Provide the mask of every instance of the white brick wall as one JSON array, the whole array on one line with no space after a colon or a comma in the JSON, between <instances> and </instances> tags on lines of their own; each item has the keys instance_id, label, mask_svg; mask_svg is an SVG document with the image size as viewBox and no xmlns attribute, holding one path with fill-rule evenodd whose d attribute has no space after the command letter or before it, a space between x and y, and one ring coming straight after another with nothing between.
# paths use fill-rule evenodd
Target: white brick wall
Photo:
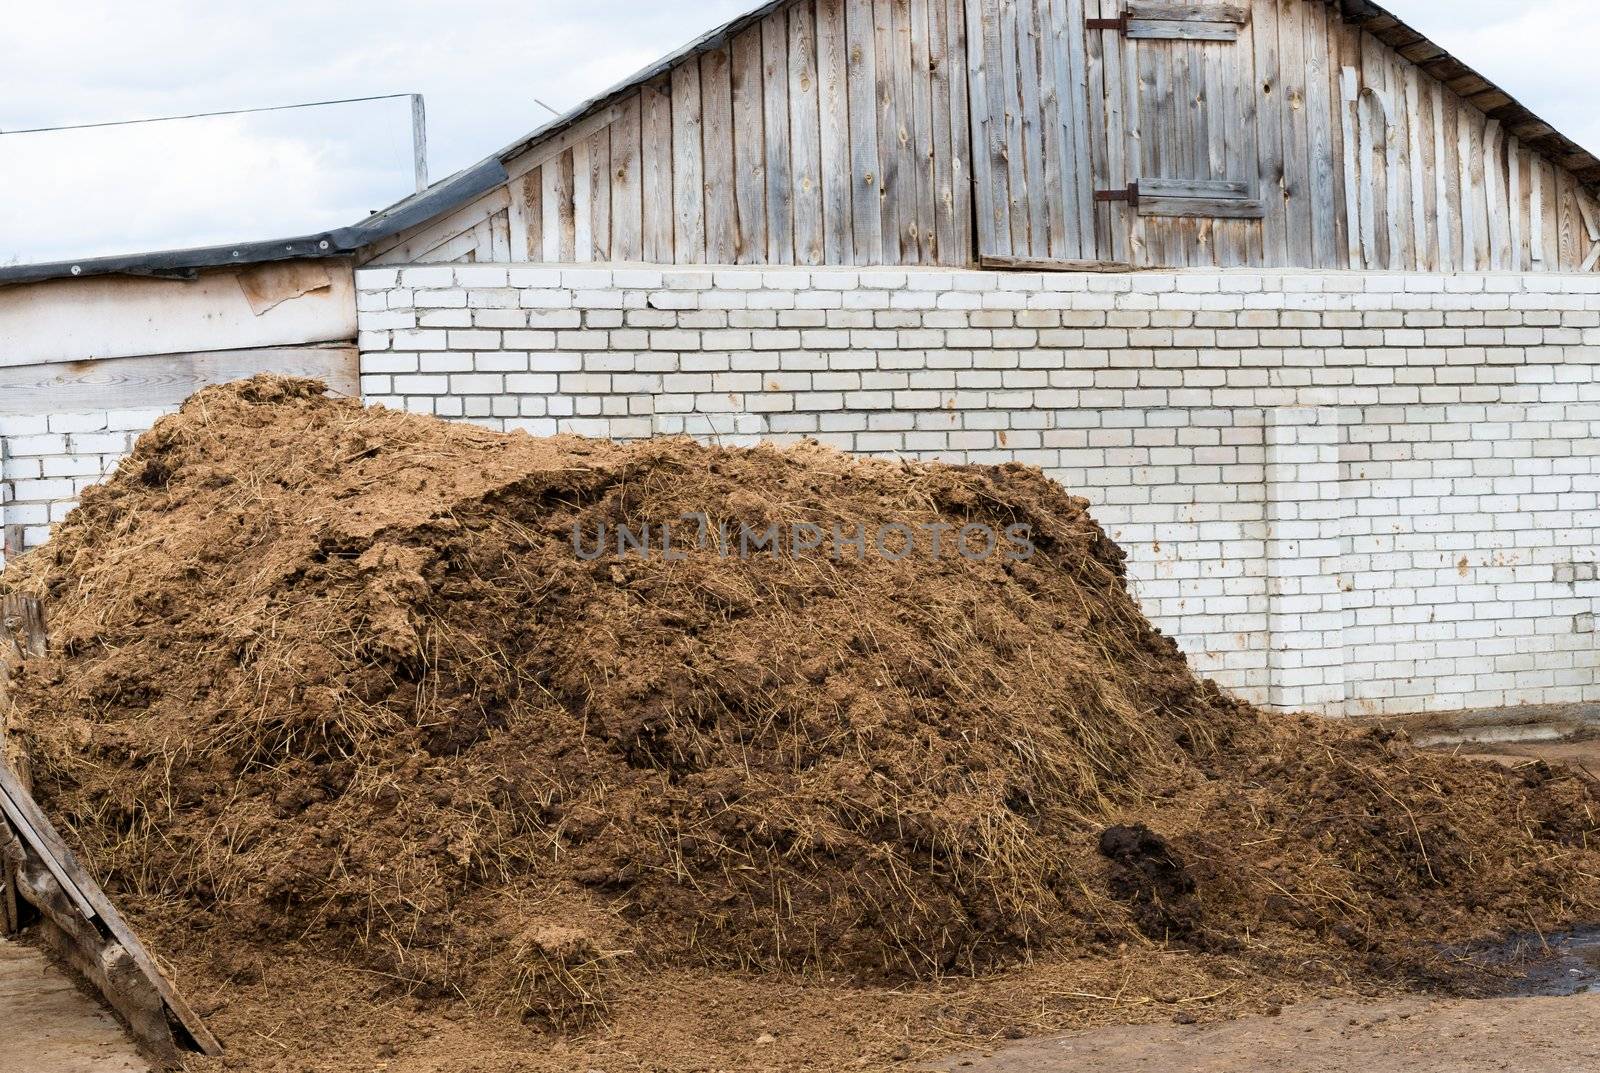
<instances>
[{"instance_id":1,"label":"white brick wall","mask_svg":"<svg viewBox=\"0 0 1600 1073\"><path fill-rule=\"evenodd\" d=\"M973 462L1028 461L1094 502L1096 514L1129 552L1137 590L1150 616L1182 643L1200 670L1258 703L1339 713L1445 710L1484 706L1600 701L1596 536L1600 529L1600 277L1266 273L1063 275L914 270L493 266L369 270L358 273L365 394L373 402L540 434L569 431L626 438L679 432L735 444L811 436L856 452Z\"/></svg>"},{"instance_id":2,"label":"white brick wall","mask_svg":"<svg viewBox=\"0 0 1600 1073\"><path fill-rule=\"evenodd\" d=\"M50 526L66 517L83 489L108 475L140 436L167 410L122 409L105 411L0 416L0 531L6 535L0 546L0 564L4 563L4 550L15 540L26 548L46 541Z\"/></svg>"},{"instance_id":3,"label":"white brick wall","mask_svg":"<svg viewBox=\"0 0 1600 1073\"><path fill-rule=\"evenodd\" d=\"M1597 557L1600 505L1600 276L1450 276L1284 272L1076 275L915 270L494 266L368 269L358 273L364 395L372 402L539 434L567 431L627 438L679 432L735 444L811 436L856 452L975 462L1032 462L1095 504L1096 515L1128 551L1136 589L1148 614L1188 650L1198 669L1260 704L1354 714L1600 700ZM5 518L24 521L32 540L155 414L0 418L7 449Z\"/></svg>"}]
</instances>

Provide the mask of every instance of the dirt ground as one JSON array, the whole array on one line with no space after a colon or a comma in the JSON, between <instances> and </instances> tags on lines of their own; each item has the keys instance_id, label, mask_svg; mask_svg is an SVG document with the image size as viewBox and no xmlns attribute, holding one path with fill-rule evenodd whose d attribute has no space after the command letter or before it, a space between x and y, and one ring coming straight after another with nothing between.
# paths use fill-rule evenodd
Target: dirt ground
<instances>
[{"instance_id":1,"label":"dirt ground","mask_svg":"<svg viewBox=\"0 0 1600 1073\"><path fill-rule=\"evenodd\" d=\"M113 1017L77 988L62 970L51 964L43 954L30 946L0 938L0 1073L148 1073L149 1068Z\"/></svg>"},{"instance_id":2,"label":"dirt ground","mask_svg":"<svg viewBox=\"0 0 1600 1073\"><path fill-rule=\"evenodd\" d=\"M1600 995L1585 994L1568 997L1434 1002L1411 998L1377 1003L1317 1002L1286 1009L1278 1017L1254 1016L1220 1024L1111 1027L1058 1038L1020 1042L984 1055L982 1051L924 1068L952 1073L1189 1073L1302 1073L1313 1069L1321 1073L1561 1073L1600 1069Z\"/></svg>"}]
</instances>

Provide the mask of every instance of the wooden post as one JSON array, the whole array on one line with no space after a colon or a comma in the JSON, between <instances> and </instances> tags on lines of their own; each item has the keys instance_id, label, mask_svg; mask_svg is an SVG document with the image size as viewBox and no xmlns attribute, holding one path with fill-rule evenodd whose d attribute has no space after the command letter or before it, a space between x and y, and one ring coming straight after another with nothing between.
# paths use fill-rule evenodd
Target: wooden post
<instances>
[{"instance_id":1,"label":"wooden post","mask_svg":"<svg viewBox=\"0 0 1600 1073\"><path fill-rule=\"evenodd\" d=\"M415 187L418 192L425 190L429 186L427 155L427 137L424 99L421 94L411 94L411 101L414 153Z\"/></svg>"},{"instance_id":2,"label":"wooden post","mask_svg":"<svg viewBox=\"0 0 1600 1073\"><path fill-rule=\"evenodd\" d=\"M0 596L0 763L9 762L9 681L17 665L25 659L43 656L48 648L42 606L36 598L17 595ZM0 822L0 880L5 886L0 895L0 926L8 934L19 930L23 922L22 908L17 893L18 869L22 849L5 822ZM18 756L19 779L26 785L27 771L23 758ZM12 554L8 533L7 555Z\"/></svg>"}]
</instances>

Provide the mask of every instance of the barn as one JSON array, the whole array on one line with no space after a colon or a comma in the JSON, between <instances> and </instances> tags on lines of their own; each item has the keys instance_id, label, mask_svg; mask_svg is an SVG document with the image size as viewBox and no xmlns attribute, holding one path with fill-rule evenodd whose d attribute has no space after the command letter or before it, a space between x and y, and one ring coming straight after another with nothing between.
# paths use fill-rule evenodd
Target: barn
<instances>
[{"instance_id":1,"label":"barn","mask_svg":"<svg viewBox=\"0 0 1600 1073\"><path fill-rule=\"evenodd\" d=\"M1600 524L1600 162L1402 20L1366 0L778 0L740 17L483 161L352 228L269 243L0 269L0 425L8 548L33 546L142 430L199 384L266 369L314 374L373 403L542 435L569 432L625 438L685 434L735 443L813 438L858 453L1039 466L1084 497L1124 548L1141 603L1205 674L1258 704L1341 715L1600 703L1596 539Z\"/></svg>"}]
</instances>

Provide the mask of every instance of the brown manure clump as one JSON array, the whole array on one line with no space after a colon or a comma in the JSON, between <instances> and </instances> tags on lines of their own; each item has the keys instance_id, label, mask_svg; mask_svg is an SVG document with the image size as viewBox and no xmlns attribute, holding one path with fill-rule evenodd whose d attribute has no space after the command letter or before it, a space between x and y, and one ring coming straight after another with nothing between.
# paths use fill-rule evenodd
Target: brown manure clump
<instances>
[{"instance_id":1,"label":"brown manure clump","mask_svg":"<svg viewBox=\"0 0 1600 1073\"><path fill-rule=\"evenodd\" d=\"M1359 990L1456 979L1438 945L1595 918L1594 795L1579 776L1537 764L1514 770L1417 752L1394 733L1260 713L1194 678L1174 644L1151 627L1126 589L1123 554L1075 499L1034 469L861 461L816 445L731 450L674 438L635 444L506 435L326 398L317 383L266 377L201 392L155 428L41 549L0 574L0 588L45 598L53 649L17 673L12 718L43 803L152 938L249 1069L335 1069L374 1056L419 1069L676 1069L861 1067L921 1056L941 1044L1099 1019L1262 1008L1314 990Z\"/></svg>"}]
</instances>

